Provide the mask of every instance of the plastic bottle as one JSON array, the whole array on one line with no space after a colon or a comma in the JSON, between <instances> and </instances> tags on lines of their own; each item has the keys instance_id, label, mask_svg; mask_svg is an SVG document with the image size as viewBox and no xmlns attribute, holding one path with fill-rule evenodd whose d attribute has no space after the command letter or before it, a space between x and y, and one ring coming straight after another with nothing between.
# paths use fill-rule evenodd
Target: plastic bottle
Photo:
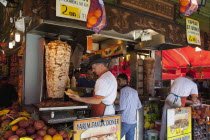
<instances>
[{"instance_id":1,"label":"plastic bottle","mask_svg":"<svg viewBox=\"0 0 210 140\"><path fill-rule=\"evenodd\" d=\"M75 76L72 76L71 83L71 87L77 88L76 87L76 80Z\"/></svg>"}]
</instances>

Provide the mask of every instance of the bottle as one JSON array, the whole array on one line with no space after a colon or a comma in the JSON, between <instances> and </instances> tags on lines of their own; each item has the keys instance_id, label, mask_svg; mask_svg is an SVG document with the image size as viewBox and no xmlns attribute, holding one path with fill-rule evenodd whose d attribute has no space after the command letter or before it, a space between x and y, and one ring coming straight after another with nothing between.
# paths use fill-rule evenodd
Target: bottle
<instances>
[{"instance_id":1,"label":"bottle","mask_svg":"<svg viewBox=\"0 0 210 140\"><path fill-rule=\"evenodd\" d=\"M76 88L76 80L75 76L72 76L71 83L71 87Z\"/></svg>"}]
</instances>

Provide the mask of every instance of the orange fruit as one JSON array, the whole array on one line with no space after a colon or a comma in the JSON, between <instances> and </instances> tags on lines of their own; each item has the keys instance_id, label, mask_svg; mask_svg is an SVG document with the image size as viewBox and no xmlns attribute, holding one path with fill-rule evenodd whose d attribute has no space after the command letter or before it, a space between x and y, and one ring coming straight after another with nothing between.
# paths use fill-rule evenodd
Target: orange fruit
<instances>
[{"instance_id":1,"label":"orange fruit","mask_svg":"<svg viewBox=\"0 0 210 140\"><path fill-rule=\"evenodd\" d=\"M88 19L93 16L93 12L89 12L87 16L87 20Z\"/></svg>"},{"instance_id":2,"label":"orange fruit","mask_svg":"<svg viewBox=\"0 0 210 140\"><path fill-rule=\"evenodd\" d=\"M44 140L53 140L52 136L48 135L45 135L44 138Z\"/></svg>"},{"instance_id":3,"label":"orange fruit","mask_svg":"<svg viewBox=\"0 0 210 140\"><path fill-rule=\"evenodd\" d=\"M11 130L14 131L15 131L19 128L18 125L13 125L15 126L12 126Z\"/></svg>"},{"instance_id":4,"label":"orange fruit","mask_svg":"<svg viewBox=\"0 0 210 140\"><path fill-rule=\"evenodd\" d=\"M185 6L181 6L180 9L180 13L184 13L185 12L187 7Z\"/></svg>"},{"instance_id":5,"label":"orange fruit","mask_svg":"<svg viewBox=\"0 0 210 140\"><path fill-rule=\"evenodd\" d=\"M93 15L98 18L100 18L102 14L101 10L100 9L96 9L98 10L94 11Z\"/></svg>"},{"instance_id":6,"label":"orange fruit","mask_svg":"<svg viewBox=\"0 0 210 140\"><path fill-rule=\"evenodd\" d=\"M188 6L190 2L190 0L180 0L180 5L183 6Z\"/></svg>"},{"instance_id":7,"label":"orange fruit","mask_svg":"<svg viewBox=\"0 0 210 140\"><path fill-rule=\"evenodd\" d=\"M95 16L90 16L92 17L88 18L88 23L92 25L95 25L96 24L98 20Z\"/></svg>"},{"instance_id":8,"label":"orange fruit","mask_svg":"<svg viewBox=\"0 0 210 140\"><path fill-rule=\"evenodd\" d=\"M87 22L86 27L89 28L93 27L93 25L92 25L88 23Z\"/></svg>"},{"instance_id":9,"label":"orange fruit","mask_svg":"<svg viewBox=\"0 0 210 140\"><path fill-rule=\"evenodd\" d=\"M53 136L53 140L63 140L63 138L60 134L56 134Z\"/></svg>"}]
</instances>

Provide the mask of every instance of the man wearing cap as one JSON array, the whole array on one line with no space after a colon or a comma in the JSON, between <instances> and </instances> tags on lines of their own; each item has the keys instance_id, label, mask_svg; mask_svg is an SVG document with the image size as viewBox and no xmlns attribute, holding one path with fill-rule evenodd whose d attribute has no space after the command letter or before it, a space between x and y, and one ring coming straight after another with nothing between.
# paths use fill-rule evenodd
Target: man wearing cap
<instances>
[{"instance_id":1,"label":"man wearing cap","mask_svg":"<svg viewBox=\"0 0 210 140\"><path fill-rule=\"evenodd\" d=\"M117 83L116 79L112 73L107 69L107 66L109 61L107 59L100 57L102 56L98 54L93 56L89 59L89 64L88 68L92 66L93 73L94 72L97 74L98 78L96 81L94 90L94 94L93 97L78 97L80 96L73 94L68 96L73 99L77 101L86 103L91 104L91 116L94 117L100 117L106 115L114 115L115 113L115 111L113 103L115 101L117 93Z\"/></svg>"},{"instance_id":2,"label":"man wearing cap","mask_svg":"<svg viewBox=\"0 0 210 140\"><path fill-rule=\"evenodd\" d=\"M180 107L184 107L185 106L186 98L191 95L193 104L197 104L198 102L197 98L198 94L198 91L197 86L193 81L194 77L195 79L196 73L193 71L191 70L186 73L186 77L180 77L175 79L171 87L171 89L170 93L167 97L165 101L164 107L163 108L162 121L160 135L160 140L164 140L168 139L166 137L167 128L166 124L167 120L167 109Z\"/></svg>"}]
</instances>

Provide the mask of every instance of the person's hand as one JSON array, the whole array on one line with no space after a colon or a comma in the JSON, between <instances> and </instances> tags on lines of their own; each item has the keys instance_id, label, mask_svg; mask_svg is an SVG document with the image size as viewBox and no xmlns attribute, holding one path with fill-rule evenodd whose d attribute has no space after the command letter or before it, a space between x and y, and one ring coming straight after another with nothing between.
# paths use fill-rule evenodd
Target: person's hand
<instances>
[{"instance_id":1,"label":"person's hand","mask_svg":"<svg viewBox=\"0 0 210 140\"><path fill-rule=\"evenodd\" d=\"M197 98L196 100L192 100L193 104L200 104L200 102Z\"/></svg>"},{"instance_id":2,"label":"person's hand","mask_svg":"<svg viewBox=\"0 0 210 140\"><path fill-rule=\"evenodd\" d=\"M67 95L70 96L68 97L76 101L81 101L81 99L79 95L73 94Z\"/></svg>"}]
</instances>

